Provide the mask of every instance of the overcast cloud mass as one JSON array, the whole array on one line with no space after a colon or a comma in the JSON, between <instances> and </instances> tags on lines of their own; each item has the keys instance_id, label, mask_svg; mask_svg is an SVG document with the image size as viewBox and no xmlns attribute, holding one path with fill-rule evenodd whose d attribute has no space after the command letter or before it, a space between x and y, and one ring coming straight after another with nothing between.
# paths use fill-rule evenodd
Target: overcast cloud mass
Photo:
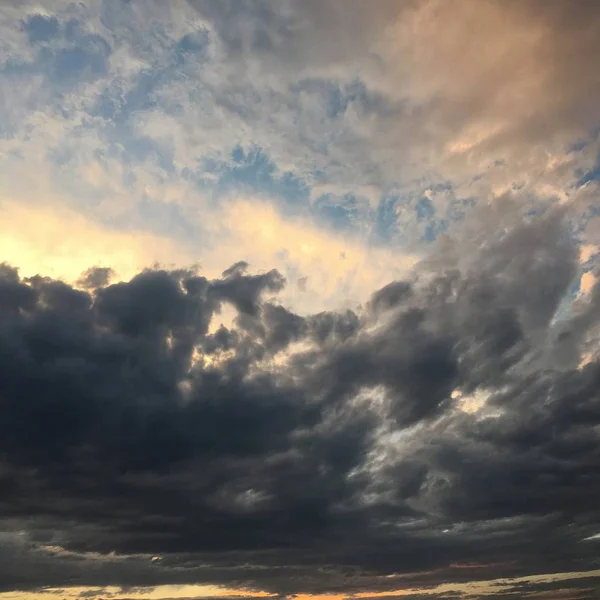
<instances>
[{"instance_id":1,"label":"overcast cloud mass","mask_svg":"<svg viewBox=\"0 0 600 600\"><path fill-rule=\"evenodd\" d=\"M343 600L349 598L590 600L600 598L600 29L600 3L581 0L384 0L204 1L100 0L31 2L0 1L0 600L227 598L271 597L280 600Z\"/></svg>"}]
</instances>

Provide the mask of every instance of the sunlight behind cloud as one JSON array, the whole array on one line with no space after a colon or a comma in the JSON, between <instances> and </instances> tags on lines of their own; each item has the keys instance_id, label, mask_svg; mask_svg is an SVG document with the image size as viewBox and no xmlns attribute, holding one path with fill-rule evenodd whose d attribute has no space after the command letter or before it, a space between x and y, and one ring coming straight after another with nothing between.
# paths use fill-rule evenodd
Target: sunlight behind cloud
<instances>
[{"instance_id":1,"label":"sunlight behind cloud","mask_svg":"<svg viewBox=\"0 0 600 600\"><path fill-rule=\"evenodd\" d=\"M47 207L3 202L0 206L0 254L3 260L19 266L22 277L43 274L59 278L74 283L90 265L114 268L117 278L128 280L141 269L156 263L184 266L191 264L193 259L170 240L139 232L112 231L97 224L76 213L60 207Z\"/></svg>"},{"instance_id":2,"label":"sunlight behind cloud","mask_svg":"<svg viewBox=\"0 0 600 600\"><path fill-rule=\"evenodd\" d=\"M215 275L242 254L254 269L267 269L275 265L288 279L288 285L282 294L285 301L303 312L353 306L368 299L371 291L395 278L407 277L420 258L415 255L396 252L386 248L370 248L365 244L348 236L337 235L317 227L305 220L284 218L269 204L241 199L227 205L207 227L214 237L214 245L202 260L207 272ZM306 277L306 286L298 292L297 284Z\"/></svg>"}]
</instances>

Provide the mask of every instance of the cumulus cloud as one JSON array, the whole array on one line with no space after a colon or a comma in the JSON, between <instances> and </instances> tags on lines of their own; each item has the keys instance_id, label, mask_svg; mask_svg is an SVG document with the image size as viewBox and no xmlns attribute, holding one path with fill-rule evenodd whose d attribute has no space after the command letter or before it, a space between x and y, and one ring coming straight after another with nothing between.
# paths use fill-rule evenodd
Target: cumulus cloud
<instances>
[{"instance_id":1,"label":"cumulus cloud","mask_svg":"<svg viewBox=\"0 0 600 600\"><path fill-rule=\"evenodd\" d=\"M600 366L593 358L582 369L576 365L597 319L597 285L590 293L590 302L576 306L558 322L552 319L578 267L578 253L567 233L565 211L553 211L545 217L497 236L467 266L447 264L411 283L395 282L374 293L371 303L356 313L295 314L268 299L285 284L277 270L254 276L241 261L213 280L189 270L145 270L129 281L110 284L105 272L87 271L87 291L41 275L23 279L9 264L2 267L1 310L2 481L8 490L1 503L3 527L30 531L23 565L41 561L42 568L3 568L4 589L61 584L75 572L79 582L91 585L152 585L156 583L227 583L284 594L338 589L343 583L345 592L395 590L391 574L404 573L413 584L439 584L441 575L460 581L473 564L488 577L595 568L593 546L582 541L597 534L598 379ZM238 313L230 328L210 329L212 317L227 303ZM456 396L486 391L473 410L462 410ZM47 571L43 548L65 548L52 554L59 567ZM78 569L103 554L112 568ZM566 342L574 356L561 360L560 346Z\"/></svg>"}]
</instances>

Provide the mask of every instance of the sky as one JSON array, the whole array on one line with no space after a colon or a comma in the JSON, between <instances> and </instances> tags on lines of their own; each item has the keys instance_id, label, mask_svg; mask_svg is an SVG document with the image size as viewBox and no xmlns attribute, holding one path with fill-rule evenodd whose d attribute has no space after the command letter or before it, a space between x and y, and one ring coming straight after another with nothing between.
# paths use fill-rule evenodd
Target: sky
<instances>
[{"instance_id":1,"label":"sky","mask_svg":"<svg viewBox=\"0 0 600 600\"><path fill-rule=\"evenodd\" d=\"M600 57L600 3L581 0L170 0L101 0L61 1L0 0L0 600L133 600L271 598L276 600L475 599L591 600L600 598Z\"/></svg>"}]
</instances>

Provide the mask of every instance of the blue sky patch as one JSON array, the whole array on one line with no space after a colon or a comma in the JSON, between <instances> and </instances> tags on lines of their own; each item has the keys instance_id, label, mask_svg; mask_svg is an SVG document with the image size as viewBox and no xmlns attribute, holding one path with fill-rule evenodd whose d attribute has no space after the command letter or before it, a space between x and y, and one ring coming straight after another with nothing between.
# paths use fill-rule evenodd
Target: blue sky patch
<instances>
[{"instance_id":1,"label":"blue sky patch","mask_svg":"<svg viewBox=\"0 0 600 600\"><path fill-rule=\"evenodd\" d=\"M23 29L26 31L29 42L32 44L49 41L58 35L59 31L59 22L57 18L53 16L49 17L40 14L29 17L23 24Z\"/></svg>"},{"instance_id":2,"label":"blue sky patch","mask_svg":"<svg viewBox=\"0 0 600 600\"><path fill-rule=\"evenodd\" d=\"M212 179L204 177L199 181L203 187L214 185L216 193L227 193L240 187L258 194L268 195L292 208L306 205L310 196L310 191L306 183L289 171L282 172L268 155L260 147L253 147L245 149L237 145L230 153L231 161L224 161L210 157L203 160L200 172L209 174L216 178L216 184L211 184Z\"/></svg>"}]
</instances>

